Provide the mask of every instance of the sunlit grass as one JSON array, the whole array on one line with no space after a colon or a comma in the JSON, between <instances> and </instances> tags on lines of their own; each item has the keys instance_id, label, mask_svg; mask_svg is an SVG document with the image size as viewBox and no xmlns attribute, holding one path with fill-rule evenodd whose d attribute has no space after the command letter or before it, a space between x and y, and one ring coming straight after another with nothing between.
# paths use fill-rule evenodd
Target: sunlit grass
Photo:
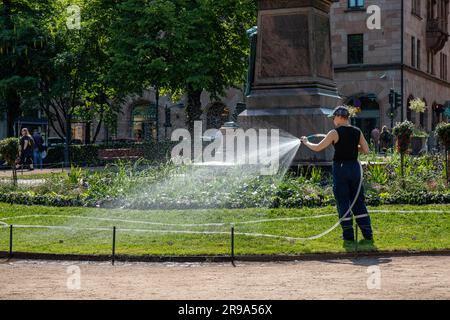
<instances>
[{"instance_id":1,"label":"sunlit grass","mask_svg":"<svg viewBox=\"0 0 450 320\"><path fill-rule=\"evenodd\" d=\"M22 225L63 226L71 228L65 230L14 228L14 250L22 252L74 254L111 254L112 227L117 226L117 254L142 255L222 255L230 253L230 229L234 224L236 235L236 254L294 254L328 252L333 253L352 251L355 247L343 247L340 227L322 238L310 241L295 241L282 237L308 237L321 233L335 224L337 220L334 208L308 209L247 209L225 210L114 210L83 208L62 208L0 204L0 220L7 224ZM428 206L383 206L372 209L394 211L400 210L413 211L408 213L372 213L375 241L374 246L360 245L360 250L378 250L383 251L406 250L422 251L446 249L450 249L450 205L430 205ZM8 228L2 228L0 232L0 251L7 251L9 244ZM285 221L275 221L253 224L241 224L253 220L308 217L304 219ZM222 234L193 234L153 233L148 230L165 231L218 232ZM240 235L242 233L251 233L275 235L281 238L270 238ZM417 212L417 210L441 210L446 212ZM113 221L90 219L85 218L117 219ZM203 225L210 223L224 223L224 225ZM316 215L330 215L311 219ZM151 223L162 223L171 225L155 225ZM189 224L193 226L182 226L178 224ZM87 231L83 228L95 228Z\"/></svg>"}]
</instances>

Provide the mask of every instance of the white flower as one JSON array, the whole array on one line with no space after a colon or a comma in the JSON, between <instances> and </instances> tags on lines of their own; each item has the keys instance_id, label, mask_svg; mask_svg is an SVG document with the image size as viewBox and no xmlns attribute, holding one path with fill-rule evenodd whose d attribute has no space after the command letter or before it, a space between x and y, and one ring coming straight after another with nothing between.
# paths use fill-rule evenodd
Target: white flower
<instances>
[{"instance_id":1,"label":"white flower","mask_svg":"<svg viewBox=\"0 0 450 320\"><path fill-rule=\"evenodd\" d=\"M426 106L425 102L419 98L417 98L411 101L410 102L409 109L417 113L424 113L427 107Z\"/></svg>"}]
</instances>

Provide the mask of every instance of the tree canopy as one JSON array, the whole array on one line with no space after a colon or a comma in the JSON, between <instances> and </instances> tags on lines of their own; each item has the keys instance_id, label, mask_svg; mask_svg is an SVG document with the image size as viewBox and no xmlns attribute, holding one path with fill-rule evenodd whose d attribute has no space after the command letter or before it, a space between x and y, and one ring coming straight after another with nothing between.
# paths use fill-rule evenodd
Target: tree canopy
<instances>
[{"instance_id":1,"label":"tree canopy","mask_svg":"<svg viewBox=\"0 0 450 320\"><path fill-rule=\"evenodd\" d=\"M256 8L254 0L51 0L2 0L0 8L0 106L7 111L10 135L12 135L12 122L27 108L39 108L45 112L54 131L70 143L71 124L75 119L89 124L95 121L97 126L89 140L95 141L101 125L113 127L120 111L120 100L130 94L142 94L143 90L156 88L175 97L187 94L188 100L187 110L189 127L202 115L200 96L204 89L217 99L229 87L240 86L244 83L249 48L246 30L255 24ZM76 4L81 10L80 28L68 28L72 12L67 8Z\"/></svg>"},{"instance_id":2,"label":"tree canopy","mask_svg":"<svg viewBox=\"0 0 450 320\"><path fill-rule=\"evenodd\" d=\"M244 84L250 45L245 31L256 23L256 5L254 0L225 0L221 1L209 0L126 0L117 5L117 16L113 24L112 48L113 56L113 66L111 70L111 76L116 79L120 79L128 91L140 92L150 86L158 86L175 96L186 93L188 97L187 113L189 127L192 128L193 121L198 120L202 112L201 108L200 95L204 89L217 99L227 88Z\"/></svg>"}]
</instances>

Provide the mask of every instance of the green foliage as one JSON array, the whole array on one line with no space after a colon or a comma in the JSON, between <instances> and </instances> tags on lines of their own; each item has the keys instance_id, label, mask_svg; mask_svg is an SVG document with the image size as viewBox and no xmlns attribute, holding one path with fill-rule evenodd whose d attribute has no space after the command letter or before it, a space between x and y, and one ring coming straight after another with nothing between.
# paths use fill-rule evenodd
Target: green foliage
<instances>
[{"instance_id":1,"label":"green foliage","mask_svg":"<svg viewBox=\"0 0 450 320\"><path fill-rule=\"evenodd\" d=\"M0 154L3 160L4 159L9 165L14 165L18 155L19 149L19 139L15 138L7 138L0 141Z\"/></svg>"},{"instance_id":2,"label":"green foliage","mask_svg":"<svg viewBox=\"0 0 450 320\"><path fill-rule=\"evenodd\" d=\"M70 159L72 164L76 166L99 166L115 161L107 161L99 158L99 150L106 149L138 149L143 151L144 159L155 164L167 162L170 157L170 153L173 147L177 143L169 141L163 141L156 143L155 142L134 144L126 143L116 143L108 145L70 145ZM58 146L49 150L46 160L47 163L54 164L62 163L64 160L64 146Z\"/></svg>"},{"instance_id":3,"label":"green foliage","mask_svg":"<svg viewBox=\"0 0 450 320\"><path fill-rule=\"evenodd\" d=\"M84 173L82 168L76 167L72 165L70 170L68 174L68 182L72 185L79 185L81 181L82 183L82 178L84 177Z\"/></svg>"},{"instance_id":4,"label":"green foliage","mask_svg":"<svg viewBox=\"0 0 450 320\"><path fill-rule=\"evenodd\" d=\"M2 200L8 202L39 204L75 205L143 209L230 208L252 208L256 207L283 208L320 207L335 204L331 183L322 170L316 168L297 177L289 174L280 181L277 177L257 176L242 180L242 175L231 172L225 175L217 174L208 178L201 174L192 174L193 167L177 167L170 164L156 165L147 159L134 162L119 161L100 171L91 171L74 167L67 176L55 175L47 178L43 185L32 187L21 187L17 190L11 189L7 185L1 186ZM406 203L410 204L447 203L450 199L450 192L446 185L442 172L444 164L437 156L409 157L405 160L405 178L401 179L397 154L392 159L385 164L369 164L365 174L366 202L371 205Z\"/></svg>"},{"instance_id":5,"label":"green foliage","mask_svg":"<svg viewBox=\"0 0 450 320\"><path fill-rule=\"evenodd\" d=\"M414 128L414 124L412 122L408 121L403 121L405 122L397 123L396 125L393 129L393 133L396 137L405 136L411 136L413 132Z\"/></svg>"},{"instance_id":6,"label":"green foliage","mask_svg":"<svg viewBox=\"0 0 450 320\"><path fill-rule=\"evenodd\" d=\"M436 128L436 135L441 143L445 146L448 151L450 148L450 123L440 123Z\"/></svg>"},{"instance_id":7,"label":"green foliage","mask_svg":"<svg viewBox=\"0 0 450 320\"><path fill-rule=\"evenodd\" d=\"M11 167L12 168L12 172L13 186L16 187L17 183L16 164L16 160L18 156L20 146L19 139L17 138L7 138L0 141L0 154L1 158L5 160Z\"/></svg>"},{"instance_id":8,"label":"green foliage","mask_svg":"<svg viewBox=\"0 0 450 320\"><path fill-rule=\"evenodd\" d=\"M96 118L98 124L92 140L96 139L101 125L114 126L119 112L120 97L107 80L106 74L110 67L110 57L106 49L109 41L109 25L111 18L110 2L101 0L84 0L36 1L19 0L5 2L4 6L0 7L0 66L0 101L5 100L0 105L8 111L9 127L24 110L39 107L46 115L52 130L61 137L70 140L71 128L71 120L76 119L82 121L91 122ZM70 5L77 5L82 9L81 30L67 28L66 22L69 17L66 9Z\"/></svg>"},{"instance_id":9,"label":"green foliage","mask_svg":"<svg viewBox=\"0 0 450 320\"><path fill-rule=\"evenodd\" d=\"M422 138L428 138L429 136L429 135L426 131L415 128L414 127L413 133L413 137Z\"/></svg>"},{"instance_id":10,"label":"green foliage","mask_svg":"<svg viewBox=\"0 0 450 320\"><path fill-rule=\"evenodd\" d=\"M368 165L369 177L369 181L375 183L379 184L384 185L388 182L389 176L387 172L386 171L384 166L379 164Z\"/></svg>"},{"instance_id":11,"label":"green foliage","mask_svg":"<svg viewBox=\"0 0 450 320\"><path fill-rule=\"evenodd\" d=\"M176 99L186 92L188 97L187 116L189 127L202 115L200 96L203 90L209 91L214 99L223 94L225 88L244 84L250 45L245 31L256 23L256 8L254 0L227 0L223 1L207 0L197 1L175 0L126 0L114 7L116 18L112 24L111 53L113 57L113 63L109 77L122 92L141 94L142 90L151 87L158 87L162 92L171 93Z\"/></svg>"},{"instance_id":12,"label":"green foliage","mask_svg":"<svg viewBox=\"0 0 450 320\"><path fill-rule=\"evenodd\" d=\"M45 51L44 47L47 40L44 26L44 22L50 14L48 9L50 4L49 0L36 1L22 0L9 0L1 2L0 11L0 111L7 114L7 134L12 136L14 120L24 112L29 106L23 105L23 96L27 94L32 94L37 95L37 86L39 79L39 75L35 72L35 68L42 62L41 58Z\"/></svg>"},{"instance_id":13,"label":"green foliage","mask_svg":"<svg viewBox=\"0 0 450 320\"><path fill-rule=\"evenodd\" d=\"M322 169L319 167L313 167L311 170L311 174L310 181L315 184L320 184L322 180L323 172L322 174Z\"/></svg>"}]
</instances>

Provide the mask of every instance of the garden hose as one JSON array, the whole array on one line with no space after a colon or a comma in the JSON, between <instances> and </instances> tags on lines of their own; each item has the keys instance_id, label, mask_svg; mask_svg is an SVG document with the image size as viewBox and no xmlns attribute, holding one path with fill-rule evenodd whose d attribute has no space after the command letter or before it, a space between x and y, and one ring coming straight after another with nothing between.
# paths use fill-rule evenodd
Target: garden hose
<instances>
[{"instance_id":1,"label":"garden hose","mask_svg":"<svg viewBox=\"0 0 450 320\"><path fill-rule=\"evenodd\" d=\"M355 197L352 202L347 211L339 220L336 224L327 230L315 236L304 238L293 238L293 240L313 240L318 239L326 235L334 230L341 225L342 222L347 220L349 215L350 215L361 193L364 175L363 173L363 169L362 165L360 161L358 161L358 162L360 169L360 180L358 188ZM311 135L307 137L308 140L312 138L324 138L327 136L324 134L314 134L316 135ZM357 218L361 218L366 216L368 215L358 215L360 216L355 216L355 220Z\"/></svg>"}]
</instances>

